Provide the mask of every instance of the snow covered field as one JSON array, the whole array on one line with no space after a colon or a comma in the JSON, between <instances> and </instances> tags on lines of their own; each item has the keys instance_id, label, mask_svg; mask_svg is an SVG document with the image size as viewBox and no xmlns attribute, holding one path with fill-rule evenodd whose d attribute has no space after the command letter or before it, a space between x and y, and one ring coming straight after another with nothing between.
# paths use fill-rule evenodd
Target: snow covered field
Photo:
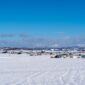
<instances>
[{"instance_id":1,"label":"snow covered field","mask_svg":"<svg viewBox=\"0 0 85 85\"><path fill-rule=\"evenodd\" d=\"M85 59L53 59L49 57L51 56L31 56L24 54L19 55L13 54L0 54L0 85L85 85Z\"/></svg>"}]
</instances>

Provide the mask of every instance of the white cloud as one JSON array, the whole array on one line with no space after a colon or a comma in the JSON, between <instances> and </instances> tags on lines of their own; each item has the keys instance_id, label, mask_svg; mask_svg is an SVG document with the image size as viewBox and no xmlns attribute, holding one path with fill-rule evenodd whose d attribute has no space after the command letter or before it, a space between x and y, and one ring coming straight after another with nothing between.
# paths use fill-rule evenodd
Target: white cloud
<instances>
[{"instance_id":1,"label":"white cloud","mask_svg":"<svg viewBox=\"0 0 85 85\"><path fill-rule=\"evenodd\" d=\"M81 46L81 47L85 46L85 37L83 36L75 36L77 37L73 36L75 37L70 36L66 36L68 35L60 37L55 36L52 40L52 38L41 38L43 37L39 38L35 37L29 37L27 34L25 35L26 34L20 35L21 34L17 35L17 38L13 37L15 36L11 37L10 36L12 35L9 35L11 34L7 35L7 36L11 38L9 39L6 38L5 40L5 37L6 35L4 33L5 36L4 37L4 41L2 37L2 40L0 37L0 46L9 46L24 47L58 47L62 46L60 47L65 46Z\"/></svg>"}]
</instances>

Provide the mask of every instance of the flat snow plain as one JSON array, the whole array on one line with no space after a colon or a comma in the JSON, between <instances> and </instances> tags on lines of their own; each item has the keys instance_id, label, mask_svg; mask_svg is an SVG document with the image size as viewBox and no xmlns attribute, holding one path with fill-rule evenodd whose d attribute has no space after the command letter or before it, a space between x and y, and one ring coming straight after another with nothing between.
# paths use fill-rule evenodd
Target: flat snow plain
<instances>
[{"instance_id":1,"label":"flat snow plain","mask_svg":"<svg viewBox=\"0 0 85 85\"><path fill-rule=\"evenodd\" d=\"M31 56L24 54L19 55L15 54L0 54L0 85L85 85L85 59L53 59L49 57L51 56L42 55L44 56Z\"/></svg>"}]
</instances>

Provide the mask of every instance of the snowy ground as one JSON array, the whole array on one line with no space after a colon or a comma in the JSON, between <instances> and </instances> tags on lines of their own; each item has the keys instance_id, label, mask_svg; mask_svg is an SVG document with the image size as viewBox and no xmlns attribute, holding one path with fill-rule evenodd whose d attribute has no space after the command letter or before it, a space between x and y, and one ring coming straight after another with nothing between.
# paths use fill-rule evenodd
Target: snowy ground
<instances>
[{"instance_id":1,"label":"snowy ground","mask_svg":"<svg viewBox=\"0 0 85 85\"><path fill-rule=\"evenodd\" d=\"M48 56L29 56L25 54L20 55L6 54L0 54L0 85L85 85L85 59L52 59Z\"/></svg>"}]
</instances>

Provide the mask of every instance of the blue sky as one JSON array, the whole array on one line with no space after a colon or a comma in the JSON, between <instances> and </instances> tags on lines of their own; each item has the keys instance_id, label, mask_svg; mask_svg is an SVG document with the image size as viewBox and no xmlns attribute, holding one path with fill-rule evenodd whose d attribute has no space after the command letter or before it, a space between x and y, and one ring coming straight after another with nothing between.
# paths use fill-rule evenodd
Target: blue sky
<instances>
[{"instance_id":1,"label":"blue sky","mask_svg":"<svg viewBox=\"0 0 85 85\"><path fill-rule=\"evenodd\" d=\"M84 6L85 1L83 0L0 0L0 37L1 35L0 39L2 43L2 46L4 46L3 42L7 42L6 41L11 45L8 46L11 46L15 44L15 46L17 46L21 43L21 47L22 45L22 43L16 41L20 41L22 38L18 36L23 35L27 36L25 40L28 42L24 44L26 45L34 46L34 42L32 45L27 43L32 41L33 40L35 40L37 45L43 45L43 43L38 43L38 42L41 37L42 41L44 39L46 39L44 43L46 46L47 44L49 40L55 42L55 43L57 47L57 44L61 42L58 42L55 41L60 41L64 42L67 41L63 39L67 38L66 39L68 38L72 40L72 43L69 43L69 45L75 45L75 44L73 41L75 37L79 38L81 40L79 41L75 39L77 43L76 44L84 44L84 39L82 39L82 35L84 38L85 30L85 4ZM14 35L13 37L9 37L10 34ZM66 45L62 43L59 45ZM4 38L2 37L3 35L4 37ZM31 41L30 39L28 38L31 38ZM46 41L47 39L48 41ZM51 45L50 43L49 45ZM13 43L14 42L16 43Z\"/></svg>"}]
</instances>

